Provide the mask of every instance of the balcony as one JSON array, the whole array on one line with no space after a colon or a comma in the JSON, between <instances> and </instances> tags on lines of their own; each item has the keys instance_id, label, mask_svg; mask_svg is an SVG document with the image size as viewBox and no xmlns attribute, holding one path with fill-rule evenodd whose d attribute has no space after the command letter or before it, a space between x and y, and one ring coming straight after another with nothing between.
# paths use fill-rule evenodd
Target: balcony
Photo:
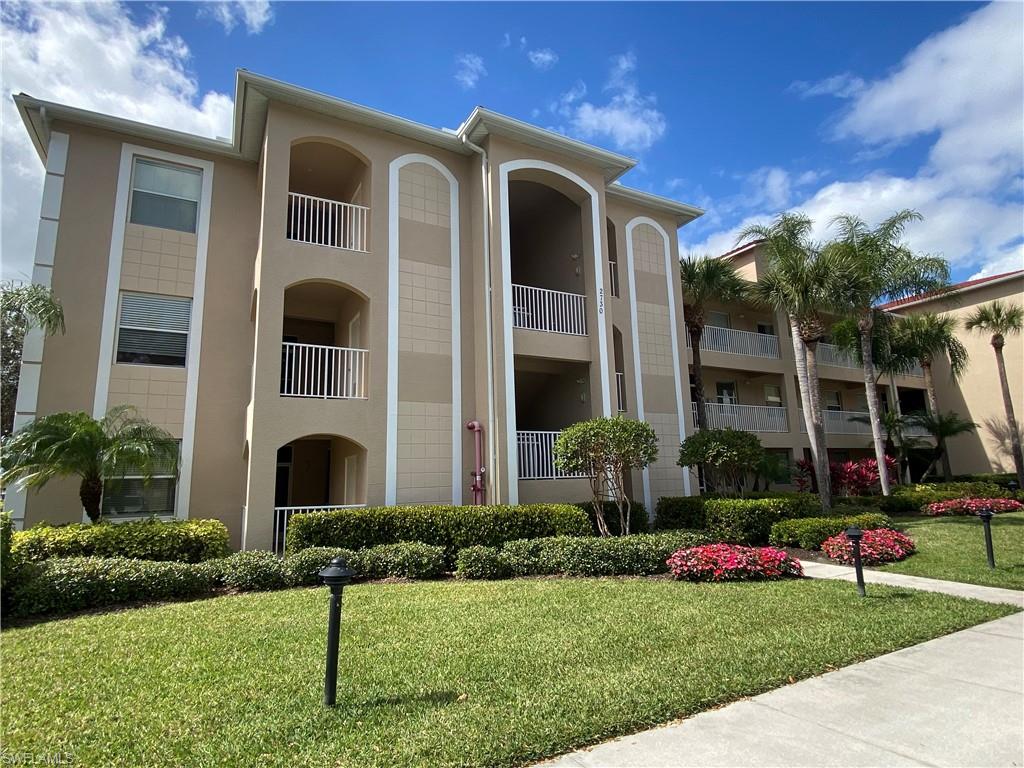
<instances>
[{"instance_id":1,"label":"balcony","mask_svg":"<svg viewBox=\"0 0 1024 768\"><path fill-rule=\"evenodd\" d=\"M366 374L368 359L368 349L285 342L282 345L281 396L326 399L363 399L367 398L366 385Z\"/></svg>"},{"instance_id":2,"label":"balcony","mask_svg":"<svg viewBox=\"0 0 1024 768\"><path fill-rule=\"evenodd\" d=\"M512 293L513 327L522 329L578 336L587 336L586 305L586 297L580 294L513 284Z\"/></svg>"},{"instance_id":3,"label":"balcony","mask_svg":"<svg viewBox=\"0 0 1024 768\"><path fill-rule=\"evenodd\" d=\"M315 245L364 252L368 251L367 243L369 207L301 194L289 191L286 237L290 240Z\"/></svg>"},{"instance_id":4,"label":"balcony","mask_svg":"<svg viewBox=\"0 0 1024 768\"><path fill-rule=\"evenodd\" d=\"M871 435L871 425L864 421L852 420L856 418L868 418L869 414L865 411L825 410L823 414L824 424L826 434L849 435ZM923 427L914 426L904 429L904 435L918 437L930 434ZM806 432L806 427L801 418L801 432Z\"/></svg>"},{"instance_id":5,"label":"balcony","mask_svg":"<svg viewBox=\"0 0 1024 768\"><path fill-rule=\"evenodd\" d=\"M709 429L731 429L761 433L778 432L789 432L787 408L779 406L769 406L728 404L707 402L704 406ZM692 402L692 426L697 427L697 404Z\"/></svg>"},{"instance_id":6,"label":"balcony","mask_svg":"<svg viewBox=\"0 0 1024 768\"><path fill-rule=\"evenodd\" d=\"M774 335L737 330L716 326L707 325L704 329L701 340L701 350L776 359L780 357L778 337ZM691 344L689 334L685 334L688 348Z\"/></svg>"},{"instance_id":7,"label":"balcony","mask_svg":"<svg viewBox=\"0 0 1024 768\"><path fill-rule=\"evenodd\" d=\"M540 480L582 478L587 475L567 473L560 470L555 466L553 454L553 445L560 431L517 431L518 476L520 480Z\"/></svg>"},{"instance_id":8,"label":"balcony","mask_svg":"<svg viewBox=\"0 0 1024 768\"><path fill-rule=\"evenodd\" d=\"M819 365L828 365L836 367L855 369L860 369L861 367L855 356L835 345L826 343L819 343L817 347L817 361Z\"/></svg>"}]
</instances>

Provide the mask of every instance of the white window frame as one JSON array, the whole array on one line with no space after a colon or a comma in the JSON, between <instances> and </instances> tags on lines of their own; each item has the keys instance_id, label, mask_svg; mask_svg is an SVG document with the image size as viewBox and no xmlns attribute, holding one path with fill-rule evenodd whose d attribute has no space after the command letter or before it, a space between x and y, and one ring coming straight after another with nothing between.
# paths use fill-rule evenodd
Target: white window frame
<instances>
[{"instance_id":1,"label":"white window frame","mask_svg":"<svg viewBox=\"0 0 1024 768\"><path fill-rule=\"evenodd\" d=\"M707 325L729 329L731 329L731 316L729 312L718 310L709 310L707 313ZM711 315L717 315L725 318L725 325L718 325L711 322Z\"/></svg>"},{"instance_id":2,"label":"white window frame","mask_svg":"<svg viewBox=\"0 0 1024 768\"><path fill-rule=\"evenodd\" d=\"M191 353L191 322L194 299L190 297L176 296L168 294L159 294L137 291L120 291L118 295L115 338L113 352L113 363L117 365L128 365L150 367L182 369L187 370ZM173 300L188 301L190 305L189 316L189 331L180 331L132 325L121 325L121 311L124 295L135 295L154 296ZM184 335L186 340L185 355L182 364L123 362L117 360L120 336L122 328L133 330Z\"/></svg>"},{"instance_id":3,"label":"white window frame","mask_svg":"<svg viewBox=\"0 0 1024 768\"><path fill-rule=\"evenodd\" d=\"M821 393L824 410L839 411L843 411L843 400L841 391L832 389L823 389ZM832 393L836 395L836 406L831 405L826 402L826 393Z\"/></svg>"},{"instance_id":4,"label":"white window frame","mask_svg":"<svg viewBox=\"0 0 1024 768\"><path fill-rule=\"evenodd\" d=\"M132 159L127 214L127 223L139 226L147 226L159 229L196 235L200 225L204 169L198 167L181 164L143 155L135 154ZM141 191L147 194L195 203L196 207L196 215L193 230L182 230L148 224L137 224L132 221L133 202L136 191ZM136 190L136 171L140 161L152 165L178 169L191 174L198 175L200 182L200 193L197 199L145 189Z\"/></svg>"},{"instance_id":5,"label":"white window frame","mask_svg":"<svg viewBox=\"0 0 1024 768\"><path fill-rule=\"evenodd\" d=\"M784 406L782 387L781 385L773 384L764 384L764 397L766 406L780 407ZM778 402L771 402L768 395L769 387L778 390Z\"/></svg>"}]
</instances>

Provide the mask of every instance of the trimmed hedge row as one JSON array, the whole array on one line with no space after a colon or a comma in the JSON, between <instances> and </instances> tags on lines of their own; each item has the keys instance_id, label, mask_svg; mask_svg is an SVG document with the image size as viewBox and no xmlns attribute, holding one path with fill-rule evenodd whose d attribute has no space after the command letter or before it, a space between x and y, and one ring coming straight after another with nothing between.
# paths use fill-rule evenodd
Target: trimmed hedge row
<instances>
[{"instance_id":1,"label":"trimmed hedge row","mask_svg":"<svg viewBox=\"0 0 1024 768\"><path fill-rule=\"evenodd\" d=\"M857 526L863 530L891 527L891 520L883 513L866 511L860 514L828 517L814 517L785 520L775 523L771 529L769 543L778 547L798 547L810 550L819 550L824 541L844 531L851 526Z\"/></svg>"},{"instance_id":2,"label":"trimmed hedge row","mask_svg":"<svg viewBox=\"0 0 1024 768\"><path fill-rule=\"evenodd\" d=\"M13 522L10 512L5 510L0 510L0 589L2 589L8 582L12 567L11 552L11 546L13 534Z\"/></svg>"},{"instance_id":3,"label":"trimmed hedge row","mask_svg":"<svg viewBox=\"0 0 1024 768\"><path fill-rule=\"evenodd\" d=\"M630 533L644 533L648 531L648 515L645 505L641 502L631 500L630 523ZM613 502L603 502L603 512L606 523L612 535L621 535L618 509ZM596 517L593 510L593 501L577 502L575 505L583 510L587 515L592 527L592 533L596 535L599 533L596 522Z\"/></svg>"},{"instance_id":4,"label":"trimmed hedge row","mask_svg":"<svg viewBox=\"0 0 1024 768\"><path fill-rule=\"evenodd\" d=\"M468 579L496 579L517 576L550 575L585 576L644 575L667 572L667 558L678 549L708 543L709 536L701 531L679 531L652 534L638 534L625 537L556 537L511 541L500 547L476 546L459 551L455 575Z\"/></svg>"},{"instance_id":5,"label":"trimmed hedge row","mask_svg":"<svg viewBox=\"0 0 1024 768\"><path fill-rule=\"evenodd\" d=\"M414 541L443 547L450 558L459 550L474 545L496 546L511 540L552 536L591 536L592 527L587 515L580 507L569 504L535 504L514 506L408 506L359 508L306 513L294 516L289 523L288 552L297 552L310 547L340 547L354 550L406 541Z\"/></svg>"},{"instance_id":6,"label":"trimmed hedge row","mask_svg":"<svg viewBox=\"0 0 1024 768\"><path fill-rule=\"evenodd\" d=\"M654 525L654 530L693 529L702 529L706 527L707 521L704 509L705 498L699 496L689 496L685 497L659 497L656 507Z\"/></svg>"},{"instance_id":7,"label":"trimmed hedge row","mask_svg":"<svg viewBox=\"0 0 1024 768\"><path fill-rule=\"evenodd\" d=\"M171 561L194 563L227 556L230 552L228 529L220 520L200 520L166 521L153 519L121 523L75 524L58 526L42 525L14 533L11 552L17 560L40 561L52 558L97 557L119 557L153 561Z\"/></svg>"},{"instance_id":8,"label":"trimmed hedge row","mask_svg":"<svg viewBox=\"0 0 1024 768\"><path fill-rule=\"evenodd\" d=\"M758 544L767 543L772 524L780 520L820 515L822 510L817 496L809 493L794 493L774 494L764 493L741 498L691 497L663 497L658 500L654 525L655 530L668 530L680 528L707 529L715 540L735 543Z\"/></svg>"},{"instance_id":9,"label":"trimmed hedge row","mask_svg":"<svg viewBox=\"0 0 1024 768\"><path fill-rule=\"evenodd\" d=\"M928 504L962 498L1014 498L1014 493L1003 487L993 483L981 482L953 482L951 483L917 484L895 487L889 497L879 496L843 497L836 499L837 505L851 505L861 507L874 507L887 514L910 514L921 512Z\"/></svg>"}]
</instances>

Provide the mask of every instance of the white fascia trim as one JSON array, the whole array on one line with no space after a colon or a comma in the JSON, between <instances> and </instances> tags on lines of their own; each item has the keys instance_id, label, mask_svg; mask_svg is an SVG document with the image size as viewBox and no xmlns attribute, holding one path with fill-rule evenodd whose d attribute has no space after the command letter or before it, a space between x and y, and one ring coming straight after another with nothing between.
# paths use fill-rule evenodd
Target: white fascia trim
<instances>
[{"instance_id":1,"label":"white fascia trim","mask_svg":"<svg viewBox=\"0 0 1024 768\"><path fill-rule=\"evenodd\" d=\"M389 166L388 341L386 465L385 504L392 505L396 503L397 495L398 394L399 270L400 249L399 238L399 212L398 197L400 169L409 164L423 163L437 170L449 182L450 202L450 248L452 327L451 340L452 354L452 504L461 505L463 500L462 477L462 368L461 339L461 278L459 192L458 180L446 166L428 155L413 153L396 158Z\"/></svg>"},{"instance_id":2,"label":"white fascia trim","mask_svg":"<svg viewBox=\"0 0 1024 768\"><path fill-rule=\"evenodd\" d=\"M505 358L507 457L509 477L508 504L518 504L517 439L514 388L514 364L509 206L509 174L514 171L526 169L544 170L566 178L586 192L591 197L592 244L594 256L595 283L597 290L595 297L595 321L598 333L601 403L603 415L610 417L612 413L606 326L604 314L605 282L606 272L603 261L601 207L597 190L580 176L562 167L546 161L531 159L522 159L502 163L499 167L499 193L500 197L503 317Z\"/></svg>"},{"instance_id":3,"label":"white fascia trim","mask_svg":"<svg viewBox=\"0 0 1024 768\"><path fill-rule=\"evenodd\" d=\"M639 338L637 303L634 264L634 252L631 223L627 225L625 232L626 242L626 261L629 303L632 332L632 344L636 407L638 420L645 421L645 412ZM646 466L642 471L642 481L645 506L647 510L653 509L649 470Z\"/></svg>"},{"instance_id":4,"label":"white fascia trim","mask_svg":"<svg viewBox=\"0 0 1024 768\"><path fill-rule=\"evenodd\" d=\"M106 414L111 370L113 363L113 341L115 337L120 280L133 162L136 155L201 169L203 177L197 224L197 248L186 376L185 410L175 516L180 519L188 518L192 475L199 372L202 342L203 311L210 222L212 210L213 162L183 155L126 143L122 147L111 239L93 412L94 418L100 418Z\"/></svg>"},{"instance_id":5,"label":"white fascia trim","mask_svg":"<svg viewBox=\"0 0 1024 768\"><path fill-rule=\"evenodd\" d=\"M968 293L976 289L981 289L1017 279L1024 278L1024 270L1019 270L994 279L973 285L952 289L936 295L925 296L888 308L878 307L887 314L899 315L901 311L906 308L930 302L947 300L960 294Z\"/></svg>"}]
</instances>

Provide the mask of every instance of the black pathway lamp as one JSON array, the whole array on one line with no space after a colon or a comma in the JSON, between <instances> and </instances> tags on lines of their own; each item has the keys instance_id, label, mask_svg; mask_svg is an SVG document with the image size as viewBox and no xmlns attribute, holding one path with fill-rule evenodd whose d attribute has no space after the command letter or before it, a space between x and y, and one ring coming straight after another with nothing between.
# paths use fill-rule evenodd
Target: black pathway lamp
<instances>
[{"instance_id":1,"label":"black pathway lamp","mask_svg":"<svg viewBox=\"0 0 1024 768\"><path fill-rule=\"evenodd\" d=\"M978 516L982 521L984 529L985 542L988 565L990 569L995 569L995 563L992 538L991 529L991 521L993 517L993 512L990 508L986 508L979 511Z\"/></svg>"},{"instance_id":2,"label":"black pathway lamp","mask_svg":"<svg viewBox=\"0 0 1024 768\"><path fill-rule=\"evenodd\" d=\"M857 589L859 596L864 597L866 593L860 544L863 534L862 530L856 526L852 526L846 529L845 533L848 539L851 543L856 575Z\"/></svg>"},{"instance_id":3,"label":"black pathway lamp","mask_svg":"<svg viewBox=\"0 0 1024 768\"><path fill-rule=\"evenodd\" d=\"M342 596L343 588L350 583L355 572L349 569L344 558L336 557L319 574L323 582L330 590L326 668L324 687L324 706L334 706L336 702L337 675Z\"/></svg>"}]
</instances>

